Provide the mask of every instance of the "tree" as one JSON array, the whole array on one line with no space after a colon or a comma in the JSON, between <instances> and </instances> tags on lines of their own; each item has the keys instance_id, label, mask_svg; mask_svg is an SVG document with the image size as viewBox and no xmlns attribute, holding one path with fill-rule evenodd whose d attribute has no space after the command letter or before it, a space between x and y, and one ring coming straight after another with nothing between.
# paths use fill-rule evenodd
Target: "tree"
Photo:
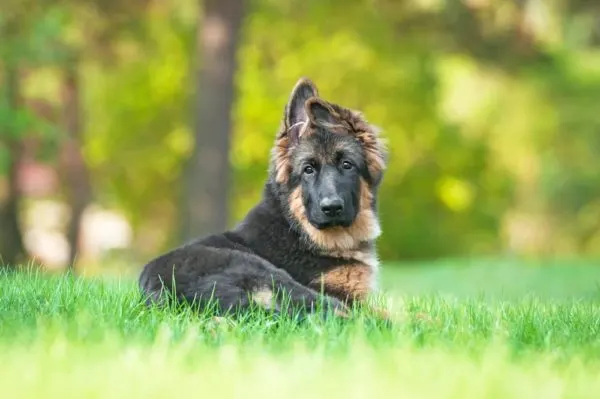
<instances>
[{"instance_id":1,"label":"tree","mask_svg":"<svg viewBox=\"0 0 600 399\"><path fill-rule=\"evenodd\" d=\"M62 148L62 165L67 202L71 211L71 215L67 229L67 239L69 243L69 252L68 269L74 269L78 251L82 217L85 210L92 198L91 186L88 169L81 152L83 130L81 122L82 118L80 98L81 92L78 64L75 60L67 64L63 71L63 107L65 136Z\"/></svg>"},{"instance_id":2,"label":"tree","mask_svg":"<svg viewBox=\"0 0 600 399\"><path fill-rule=\"evenodd\" d=\"M232 123L232 107L234 96L234 77L236 69L236 51L238 47L240 29L245 11L245 0L205 0L203 9L204 16L199 28L198 49L201 59L197 74L197 102L195 106L195 149L186 167L184 202L182 216L182 234L185 239L225 229L228 221L228 188L230 176L229 152Z\"/></svg>"},{"instance_id":3,"label":"tree","mask_svg":"<svg viewBox=\"0 0 600 399\"><path fill-rule=\"evenodd\" d=\"M17 175L18 160L21 153L21 147L13 126L7 121L3 121L0 133L0 142L8 151L6 162L7 176L6 193L0 196L0 267L9 267L14 266L25 257L26 253L23 243L22 234L19 223L19 197ZM5 64L4 73L4 80L6 95L6 110L10 112L18 108L20 99L20 90L18 70L15 66Z\"/></svg>"},{"instance_id":4,"label":"tree","mask_svg":"<svg viewBox=\"0 0 600 399\"><path fill-rule=\"evenodd\" d=\"M35 22L40 15L32 2L11 1L3 4L3 11L0 15L0 58L2 62L2 82L0 86L2 97L0 101L0 156L4 162L4 170L0 170L0 174L4 174L6 178L6 188L3 194L0 189L0 267L15 267L19 262L24 261L27 255L23 242L23 237L20 225L19 215L20 195L18 185L18 168L22 153L22 135L34 124L33 116L24 108L22 95L20 73L24 64L38 58L34 48L29 45L28 38L47 34L42 23L36 33Z\"/></svg>"},{"instance_id":5,"label":"tree","mask_svg":"<svg viewBox=\"0 0 600 399\"><path fill-rule=\"evenodd\" d=\"M58 103L63 115L61 126L54 120L53 141L58 137L59 153L53 150L52 157L60 161L57 166L60 172L66 202L72 214L67 227L67 238L70 245L69 268L73 268L79 247L80 224L84 211L92 198L92 192L88 169L81 151L84 142L85 120L83 113L83 83L80 68L82 62L93 59L95 64L107 63L115 60L113 45L125 31L138 33L136 21L144 17L143 11L148 4L147 0L136 0L127 2L88 0L80 3L67 0L45 0L41 2L12 0L3 4L0 16L0 47L4 63L6 100L4 106L4 118L0 122L1 135L0 150L4 147L8 155L6 165L8 189L0 204L0 250L6 264L16 262L16 254L24 252L18 220L18 208L20 200L16 181L18 161L24 135L39 135L42 126L33 124L30 110L25 100L20 100L19 73L20 69L35 73L36 68L49 66L56 67L60 72L60 90Z\"/></svg>"},{"instance_id":6,"label":"tree","mask_svg":"<svg viewBox=\"0 0 600 399\"><path fill-rule=\"evenodd\" d=\"M60 168L67 203L71 213L66 235L69 245L68 269L74 269L79 247L82 215L93 197L89 171L81 150L84 142L84 116L81 102L83 98L80 66L85 57L96 57L105 63L114 62L113 45L124 31L136 28L135 20L147 4L146 0L129 1L126 3L91 0L85 3L64 1L49 1L57 9L66 11L69 23L77 28L82 34L79 41L71 42L63 39L56 45L63 55L60 64L62 75L63 138ZM93 21L88 20L91 9L94 21L103 21L95 26Z\"/></svg>"}]
</instances>

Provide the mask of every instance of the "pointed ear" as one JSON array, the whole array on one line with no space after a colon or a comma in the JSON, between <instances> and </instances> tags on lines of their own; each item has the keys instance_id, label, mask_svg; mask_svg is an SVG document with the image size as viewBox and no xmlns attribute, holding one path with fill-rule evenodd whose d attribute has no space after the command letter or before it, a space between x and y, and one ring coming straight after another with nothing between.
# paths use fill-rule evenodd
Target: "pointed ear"
<instances>
[{"instance_id":1,"label":"pointed ear","mask_svg":"<svg viewBox=\"0 0 600 399\"><path fill-rule=\"evenodd\" d=\"M307 78L301 78L294 87L292 91L285 109L285 126L292 142L296 142L303 127L304 122L308 121L308 116L306 113L305 103L309 98L318 96L318 90L312 81Z\"/></svg>"},{"instance_id":2,"label":"pointed ear","mask_svg":"<svg viewBox=\"0 0 600 399\"><path fill-rule=\"evenodd\" d=\"M312 98L305 103L306 112L311 122L318 126L327 127L332 127L340 125L339 115L334 111L332 107L320 98Z\"/></svg>"}]
</instances>

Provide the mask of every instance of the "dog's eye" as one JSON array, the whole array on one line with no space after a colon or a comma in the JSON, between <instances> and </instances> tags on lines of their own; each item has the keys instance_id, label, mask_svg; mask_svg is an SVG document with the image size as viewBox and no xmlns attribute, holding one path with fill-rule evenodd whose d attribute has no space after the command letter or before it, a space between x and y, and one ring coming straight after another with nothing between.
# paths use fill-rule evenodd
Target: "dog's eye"
<instances>
[{"instance_id":1,"label":"dog's eye","mask_svg":"<svg viewBox=\"0 0 600 399\"><path fill-rule=\"evenodd\" d=\"M310 174L314 173L314 169L313 166L309 165L306 165L304 168L304 173L306 174Z\"/></svg>"},{"instance_id":2,"label":"dog's eye","mask_svg":"<svg viewBox=\"0 0 600 399\"><path fill-rule=\"evenodd\" d=\"M348 161L343 161L342 166L345 169L351 169L353 165Z\"/></svg>"}]
</instances>

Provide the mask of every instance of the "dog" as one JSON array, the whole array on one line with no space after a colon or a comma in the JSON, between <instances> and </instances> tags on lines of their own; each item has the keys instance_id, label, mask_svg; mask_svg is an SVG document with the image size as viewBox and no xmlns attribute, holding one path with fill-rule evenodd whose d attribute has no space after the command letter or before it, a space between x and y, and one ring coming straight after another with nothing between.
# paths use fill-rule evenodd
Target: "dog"
<instances>
[{"instance_id":1,"label":"dog","mask_svg":"<svg viewBox=\"0 0 600 399\"><path fill-rule=\"evenodd\" d=\"M375 243L381 232L377 209L377 193L386 167L387 151L377 129L366 121L361 113L322 99L314 83L309 78L300 78L291 91L270 157L268 172L261 199L237 226L227 231L199 238L156 257L144 266L139 278L139 284L148 304L162 304L169 295L180 303L185 302L205 306L211 301L218 311L244 310L256 305L269 311L280 312L299 310L307 313L326 312L346 317L352 304L363 303L369 295L377 290L379 266Z\"/></svg>"}]
</instances>

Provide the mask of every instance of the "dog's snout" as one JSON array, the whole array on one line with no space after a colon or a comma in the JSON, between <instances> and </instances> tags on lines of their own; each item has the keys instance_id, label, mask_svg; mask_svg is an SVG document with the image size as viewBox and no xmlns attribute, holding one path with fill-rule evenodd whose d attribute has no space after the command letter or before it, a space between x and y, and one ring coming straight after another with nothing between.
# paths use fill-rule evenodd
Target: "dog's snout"
<instances>
[{"instance_id":1,"label":"dog's snout","mask_svg":"<svg viewBox=\"0 0 600 399\"><path fill-rule=\"evenodd\" d=\"M333 217L341 215L343 208L343 202L341 198L337 197L327 197L321 200L320 205L322 211L325 215L329 217Z\"/></svg>"}]
</instances>

